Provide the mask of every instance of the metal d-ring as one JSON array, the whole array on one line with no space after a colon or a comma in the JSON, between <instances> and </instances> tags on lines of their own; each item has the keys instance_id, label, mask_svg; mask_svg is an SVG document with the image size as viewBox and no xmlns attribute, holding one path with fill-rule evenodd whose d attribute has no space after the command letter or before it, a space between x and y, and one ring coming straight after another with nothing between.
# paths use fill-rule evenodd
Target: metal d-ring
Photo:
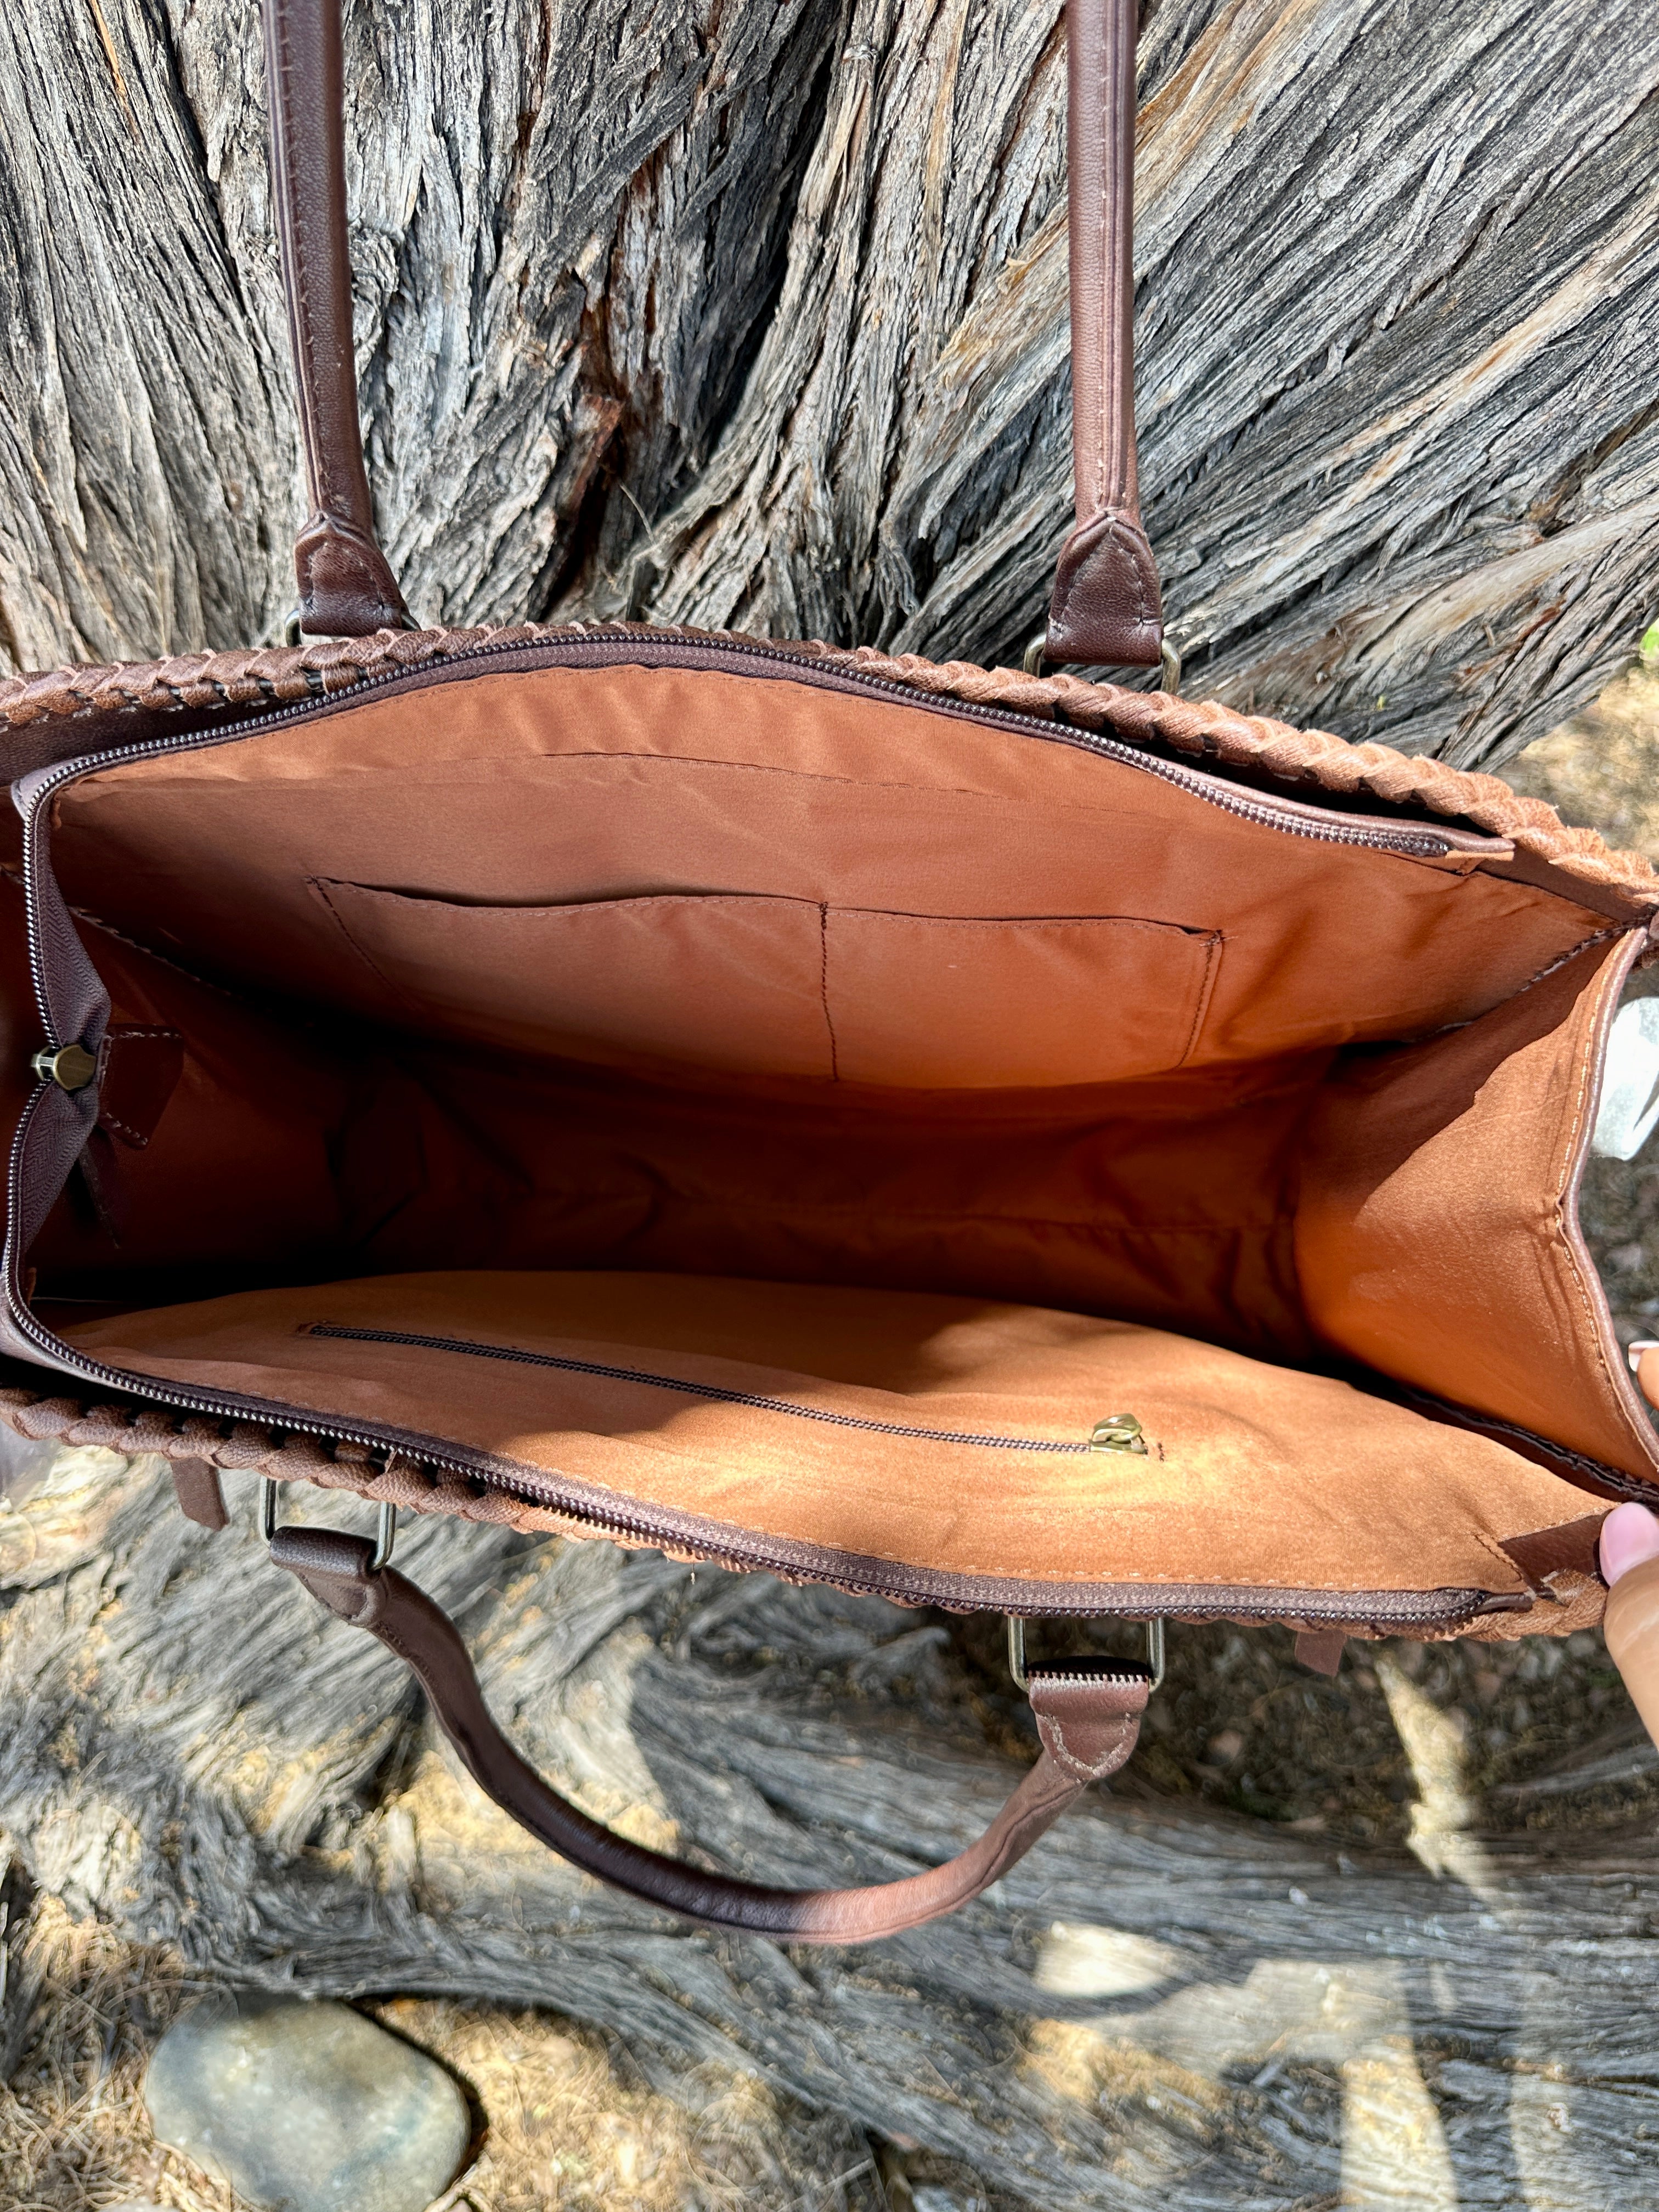
<instances>
[{"instance_id":1,"label":"metal d-ring","mask_svg":"<svg viewBox=\"0 0 1659 2212\"><path fill-rule=\"evenodd\" d=\"M1025 1662L1024 1633L1026 1626L1024 1618L1012 1614L1006 1616L1007 1634L1007 1657L1010 1674L1017 1686L1023 1691L1029 1689ZM1152 1671L1151 1691L1154 1692L1162 1685L1165 1672L1165 1622L1162 1617L1154 1617L1146 1623L1147 1660Z\"/></svg>"},{"instance_id":2,"label":"metal d-ring","mask_svg":"<svg viewBox=\"0 0 1659 2212\"><path fill-rule=\"evenodd\" d=\"M394 1547L397 1525L397 1506L384 1500L379 1504L375 1544L368 1571L379 1572L390 1562ZM279 1484L276 1478L262 1476L260 1492L260 1528L264 1540L269 1544L277 1533L277 1497Z\"/></svg>"},{"instance_id":3,"label":"metal d-ring","mask_svg":"<svg viewBox=\"0 0 1659 2212\"><path fill-rule=\"evenodd\" d=\"M1170 696L1180 696L1182 678L1182 660L1180 653L1166 635L1160 640L1160 690ZM1026 674L1042 678L1045 665L1047 629L1032 638L1024 649L1022 665Z\"/></svg>"}]
</instances>

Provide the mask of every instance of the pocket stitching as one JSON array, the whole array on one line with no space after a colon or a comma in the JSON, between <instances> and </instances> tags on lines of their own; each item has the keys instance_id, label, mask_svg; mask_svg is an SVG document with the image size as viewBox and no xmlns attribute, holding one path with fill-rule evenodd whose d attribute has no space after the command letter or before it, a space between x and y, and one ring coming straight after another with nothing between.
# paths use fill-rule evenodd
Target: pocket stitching
<instances>
[{"instance_id":1,"label":"pocket stitching","mask_svg":"<svg viewBox=\"0 0 1659 2212\"><path fill-rule=\"evenodd\" d=\"M828 989L829 951L828 924L830 908L828 902L820 902L820 965L819 978L820 999L830 1044L830 1081L838 1083L841 1079L839 1068L838 1043Z\"/></svg>"},{"instance_id":2,"label":"pocket stitching","mask_svg":"<svg viewBox=\"0 0 1659 2212\"><path fill-rule=\"evenodd\" d=\"M307 882L353 953L372 974L392 999L415 1013L419 1011L419 1001L385 972L374 957L357 939L330 895L331 888L345 880L311 877ZM362 891L372 887L353 884L348 887Z\"/></svg>"},{"instance_id":3,"label":"pocket stitching","mask_svg":"<svg viewBox=\"0 0 1659 2212\"><path fill-rule=\"evenodd\" d=\"M1195 999L1194 1021L1180 1060L1176 1063L1176 1068L1187 1066L1192 1058L1206 1018L1214 988L1220 955L1224 939L1222 931L1201 933L1206 939L1204 973Z\"/></svg>"}]
</instances>

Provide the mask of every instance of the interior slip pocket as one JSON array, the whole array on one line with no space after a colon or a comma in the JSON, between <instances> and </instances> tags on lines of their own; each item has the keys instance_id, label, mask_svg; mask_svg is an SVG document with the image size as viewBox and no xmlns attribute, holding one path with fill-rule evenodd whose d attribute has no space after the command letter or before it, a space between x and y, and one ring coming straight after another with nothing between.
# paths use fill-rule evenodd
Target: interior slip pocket
<instances>
[{"instance_id":1,"label":"interior slip pocket","mask_svg":"<svg viewBox=\"0 0 1659 2212\"><path fill-rule=\"evenodd\" d=\"M337 881L315 880L313 890L380 985L378 1011L437 1036L532 1054L620 1064L670 1062L727 1074L792 1077L903 1090L1019 1089L1108 1083L1165 1072L1188 1056L1201 1025L1221 948L1218 934L1127 917L941 917L840 908L792 896L724 893L652 895L554 906L475 906Z\"/></svg>"},{"instance_id":2,"label":"interior slip pocket","mask_svg":"<svg viewBox=\"0 0 1659 2212\"><path fill-rule=\"evenodd\" d=\"M474 906L335 881L313 884L351 943L392 994L386 1012L434 1035L531 1054L614 1063L670 1061L728 1073L833 1078L831 1041L823 1000L823 911L815 901L725 894L648 896L555 906Z\"/></svg>"},{"instance_id":3,"label":"interior slip pocket","mask_svg":"<svg viewBox=\"0 0 1659 2212\"><path fill-rule=\"evenodd\" d=\"M844 1082L914 1089L1023 1089L1104 1084L1164 1073L1182 1064L1196 1042L1218 962L1219 934L1126 917L953 918L830 908L825 913L824 994L835 1034L836 1073Z\"/></svg>"}]
</instances>

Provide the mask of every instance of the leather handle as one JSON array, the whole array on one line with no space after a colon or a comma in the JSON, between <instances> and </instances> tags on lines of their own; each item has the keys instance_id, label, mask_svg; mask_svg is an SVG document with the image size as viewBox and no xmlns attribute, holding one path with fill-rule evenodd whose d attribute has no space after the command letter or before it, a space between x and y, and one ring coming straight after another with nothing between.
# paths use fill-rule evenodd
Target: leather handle
<instances>
[{"instance_id":1,"label":"leather handle","mask_svg":"<svg viewBox=\"0 0 1659 2212\"><path fill-rule=\"evenodd\" d=\"M1161 659L1163 630L1158 575L1139 513L1133 393L1133 187L1138 0L1066 0L1068 197L1075 527L1061 553L1042 652L1048 660L1087 664L1154 666Z\"/></svg>"},{"instance_id":2,"label":"leather handle","mask_svg":"<svg viewBox=\"0 0 1659 2212\"><path fill-rule=\"evenodd\" d=\"M301 630L309 635L365 635L381 629L413 627L403 596L376 540L361 433L353 334L351 273L346 213L343 127L343 66L339 0L266 0L264 15L273 190L295 377L310 513L295 546Z\"/></svg>"},{"instance_id":3,"label":"leather handle","mask_svg":"<svg viewBox=\"0 0 1659 2212\"><path fill-rule=\"evenodd\" d=\"M841 1890L778 1890L708 1871L648 1850L609 1831L558 1794L525 1762L496 1727L485 1705L469 1656L451 1620L396 1570L372 1568L374 1547L366 1540L322 1528L287 1526L273 1536L270 1554L340 1619L367 1630L405 1661L418 1680L440 1724L473 1778L491 1799L531 1834L590 1875L702 1924L756 1933L789 1942L856 1943L892 1935L927 1923L979 1896L1020 1858L1089 1784L1114 1772L1132 1755L1149 1691L1150 1673L1131 1662L1087 1661L1030 1671L1030 1692L1042 1753L985 1833L957 1857L921 1874L874 1887Z\"/></svg>"},{"instance_id":4,"label":"leather handle","mask_svg":"<svg viewBox=\"0 0 1659 2212\"><path fill-rule=\"evenodd\" d=\"M1076 526L1060 556L1043 650L1049 660L1152 666L1160 660L1162 624L1157 572L1139 515L1134 434L1133 369L1133 204L1138 0L1066 0L1071 295ZM410 623L398 586L375 541L362 450L352 342L349 254L345 206L341 0L264 0L274 190L312 513L296 546L301 629L308 634L359 635Z\"/></svg>"}]
</instances>

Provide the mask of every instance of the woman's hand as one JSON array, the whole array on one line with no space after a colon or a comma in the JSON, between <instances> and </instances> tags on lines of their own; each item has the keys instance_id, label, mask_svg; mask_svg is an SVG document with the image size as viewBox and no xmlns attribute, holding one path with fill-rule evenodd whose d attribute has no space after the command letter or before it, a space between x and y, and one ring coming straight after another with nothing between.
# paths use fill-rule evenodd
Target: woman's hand
<instances>
[{"instance_id":1,"label":"woman's hand","mask_svg":"<svg viewBox=\"0 0 1659 2212\"><path fill-rule=\"evenodd\" d=\"M1606 1644L1650 1735L1659 1744L1659 1517L1643 1505L1629 1503L1616 1507L1603 1523L1600 1539L1601 1568L1610 1587L1604 1622Z\"/></svg>"}]
</instances>

